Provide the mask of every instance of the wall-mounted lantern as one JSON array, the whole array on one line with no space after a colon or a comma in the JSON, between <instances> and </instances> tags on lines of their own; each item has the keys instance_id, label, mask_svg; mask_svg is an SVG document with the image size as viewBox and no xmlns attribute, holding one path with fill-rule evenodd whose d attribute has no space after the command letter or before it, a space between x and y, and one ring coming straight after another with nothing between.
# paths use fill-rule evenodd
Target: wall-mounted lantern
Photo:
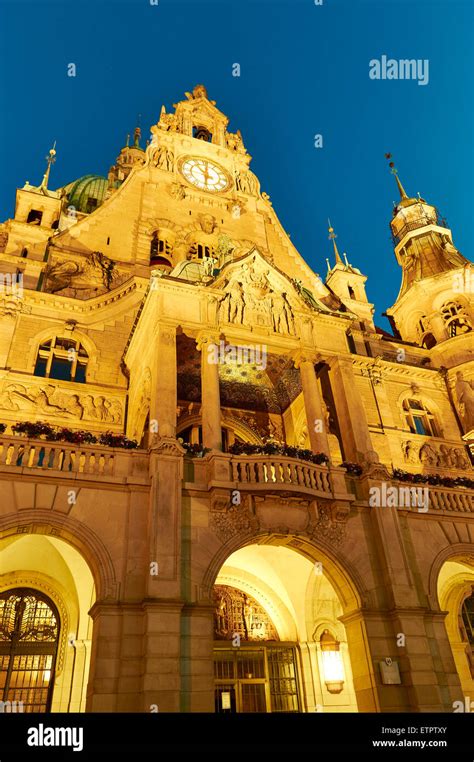
<instances>
[{"instance_id":1,"label":"wall-mounted lantern","mask_svg":"<svg viewBox=\"0 0 474 762\"><path fill-rule=\"evenodd\" d=\"M328 630L325 630L321 636L320 641L324 678L327 689L330 693L340 693L343 689L345 676L342 655L340 651L340 644Z\"/></svg>"}]
</instances>

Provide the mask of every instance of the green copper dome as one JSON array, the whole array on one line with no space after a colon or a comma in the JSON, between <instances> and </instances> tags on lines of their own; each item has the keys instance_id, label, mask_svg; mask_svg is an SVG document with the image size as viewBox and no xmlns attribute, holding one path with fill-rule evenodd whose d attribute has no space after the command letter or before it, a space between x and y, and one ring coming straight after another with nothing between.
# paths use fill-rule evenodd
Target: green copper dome
<instances>
[{"instance_id":1,"label":"green copper dome","mask_svg":"<svg viewBox=\"0 0 474 762\"><path fill-rule=\"evenodd\" d=\"M107 178L96 175L86 175L74 182L68 195L68 204L75 207L77 211L85 213L91 213L103 203L108 187L108 182Z\"/></svg>"}]
</instances>

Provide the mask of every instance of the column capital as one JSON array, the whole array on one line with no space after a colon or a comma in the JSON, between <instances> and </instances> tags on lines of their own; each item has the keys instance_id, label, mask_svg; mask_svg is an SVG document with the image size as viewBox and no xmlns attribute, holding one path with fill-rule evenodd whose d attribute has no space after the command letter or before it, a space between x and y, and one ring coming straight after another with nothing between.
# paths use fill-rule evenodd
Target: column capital
<instances>
[{"instance_id":1,"label":"column capital","mask_svg":"<svg viewBox=\"0 0 474 762\"><path fill-rule=\"evenodd\" d=\"M196 347L197 351L202 351L206 347L213 344L219 346L220 337L217 332L207 331L200 331L196 337Z\"/></svg>"},{"instance_id":2,"label":"column capital","mask_svg":"<svg viewBox=\"0 0 474 762\"><path fill-rule=\"evenodd\" d=\"M313 348L303 348L296 349L291 355L295 368L299 369L302 363L310 362L313 366L317 363L323 361L324 359L320 352Z\"/></svg>"}]
</instances>

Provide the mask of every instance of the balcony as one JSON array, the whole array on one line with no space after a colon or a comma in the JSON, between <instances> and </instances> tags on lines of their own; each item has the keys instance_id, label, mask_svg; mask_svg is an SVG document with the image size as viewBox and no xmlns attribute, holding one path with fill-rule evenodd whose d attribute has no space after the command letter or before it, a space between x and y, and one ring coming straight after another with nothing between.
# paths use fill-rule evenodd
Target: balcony
<instances>
[{"instance_id":1,"label":"balcony","mask_svg":"<svg viewBox=\"0 0 474 762\"><path fill-rule=\"evenodd\" d=\"M232 455L223 453L207 455L203 458L195 458L187 464L186 477L187 487L194 488L198 485L259 493L316 497L346 500L354 499L353 494L348 494L346 486L346 472L344 468L318 465L295 458L278 455L274 456L262 455Z\"/></svg>"},{"instance_id":2,"label":"balcony","mask_svg":"<svg viewBox=\"0 0 474 762\"><path fill-rule=\"evenodd\" d=\"M443 511L469 513L474 513L474 489L458 488L434 487L426 484L408 485L404 482L394 482L397 486L402 487L412 486L429 488L429 511L439 512Z\"/></svg>"},{"instance_id":3,"label":"balcony","mask_svg":"<svg viewBox=\"0 0 474 762\"><path fill-rule=\"evenodd\" d=\"M147 452L142 450L125 450L121 448L111 448L99 445L77 445L64 442L54 442L17 436L0 435L0 473L19 473L33 476L46 473L51 477L74 479L115 483L149 484Z\"/></svg>"},{"instance_id":4,"label":"balcony","mask_svg":"<svg viewBox=\"0 0 474 762\"><path fill-rule=\"evenodd\" d=\"M422 215L419 219L408 222L399 230L397 235L391 234L393 245L397 246L407 233L413 230L415 230L428 225L435 225L444 228L449 229L446 219L440 216L439 212L436 212L436 216L432 216Z\"/></svg>"}]
</instances>

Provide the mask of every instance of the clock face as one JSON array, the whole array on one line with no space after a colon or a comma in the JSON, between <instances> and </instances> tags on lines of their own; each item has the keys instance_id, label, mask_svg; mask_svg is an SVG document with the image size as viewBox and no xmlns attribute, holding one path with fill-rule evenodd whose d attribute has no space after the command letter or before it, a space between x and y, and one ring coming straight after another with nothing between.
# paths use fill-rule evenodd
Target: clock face
<instances>
[{"instance_id":1,"label":"clock face","mask_svg":"<svg viewBox=\"0 0 474 762\"><path fill-rule=\"evenodd\" d=\"M181 171L187 181L196 187L202 190L216 192L222 191L228 187L229 181L226 173L217 165L206 159L192 158L188 158L181 164Z\"/></svg>"}]
</instances>

